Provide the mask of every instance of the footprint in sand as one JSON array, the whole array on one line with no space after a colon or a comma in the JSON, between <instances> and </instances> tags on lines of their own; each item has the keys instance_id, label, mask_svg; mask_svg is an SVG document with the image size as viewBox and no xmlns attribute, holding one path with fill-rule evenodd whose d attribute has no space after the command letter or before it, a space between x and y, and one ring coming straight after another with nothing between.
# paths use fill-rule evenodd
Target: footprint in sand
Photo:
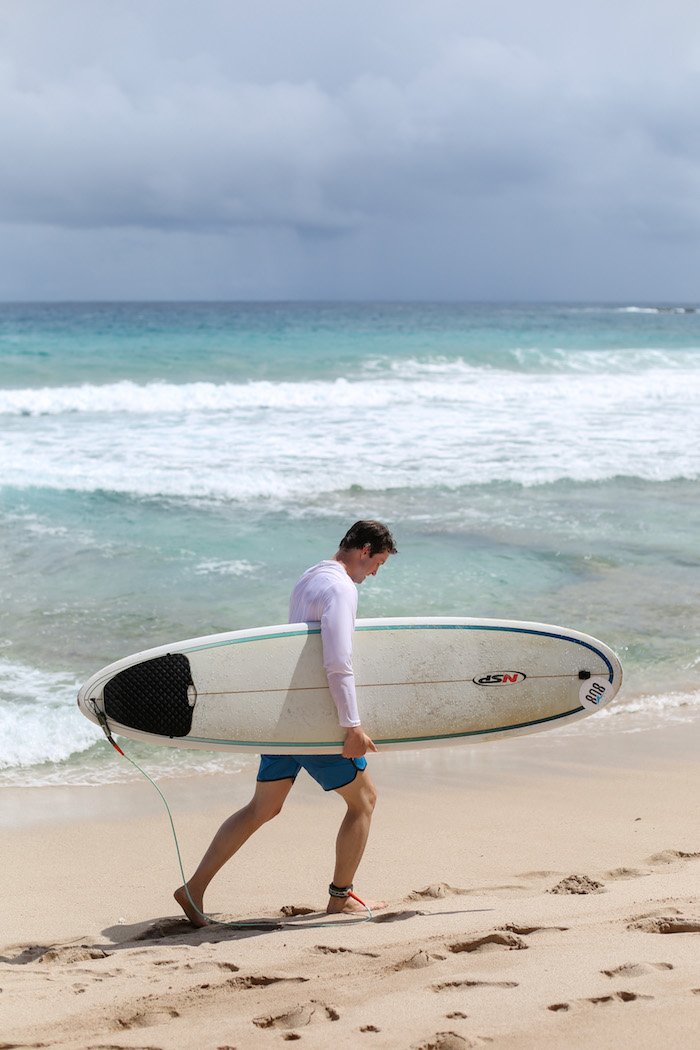
<instances>
[{"instance_id":1,"label":"footprint in sand","mask_svg":"<svg viewBox=\"0 0 700 1050\"><path fill-rule=\"evenodd\" d=\"M193 930L192 924L186 919L169 919L157 920L149 924L147 928L138 933L133 936L132 941L138 941L159 940L163 938L173 937L185 934L191 934Z\"/></svg>"},{"instance_id":2,"label":"footprint in sand","mask_svg":"<svg viewBox=\"0 0 700 1050\"><path fill-rule=\"evenodd\" d=\"M348 948L322 945L316 945L314 950L324 954L353 954L373 958L378 958L380 954L371 952L366 952Z\"/></svg>"},{"instance_id":3,"label":"footprint in sand","mask_svg":"<svg viewBox=\"0 0 700 1050\"><path fill-rule=\"evenodd\" d=\"M383 923L407 920L416 917L426 915L427 913L415 910L407 910L395 912L382 912L372 916L372 923Z\"/></svg>"},{"instance_id":4,"label":"footprint in sand","mask_svg":"<svg viewBox=\"0 0 700 1050\"><path fill-rule=\"evenodd\" d=\"M451 896L462 895L496 895L504 892L510 893L524 889L521 885L508 884L473 888L469 889L454 887L446 883L442 882L432 884L421 890L416 890L409 893L406 899L410 901L436 899L443 899Z\"/></svg>"},{"instance_id":5,"label":"footprint in sand","mask_svg":"<svg viewBox=\"0 0 700 1050\"><path fill-rule=\"evenodd\" d=\"M539 870L537 871L532 871L519 874L515 877L531 880L539 880L556 876L558 872L551 870Z\"/></svg>"},{"instance_id":6,"label":"footprint in sand","mask_svg":"<svg viewBox=\"0 0 700 1050\"><path fill-rule=\"evenodd\" d=\"M431 884L421 890L412 891L407 898L409 900L434 899L440 899L455 895L465 895L474 891L453 887L444 882Z\"/></svg>"},{"instance_id":7,"label":"footprint in sand","mask_svg":"<svg viewBox=\"0 0 700 1050\"><path fill-rule=\"evenodd\" d=\"M474 1048L482 1046L485 1042L490 1042L490 1039L484 1039L477 1037L469 1037L460 1035L454 1032L439 1032L429 1039L418 1044L414 1044L412 1050L470 1050Z\"/></svg>"},{"instance_id":8,"label":"footprint in sand","mask_svg":"<svg viewBox=\"0 0 700 1050\"><path fill-rule=\"evenodd\" d=\"M485 952L515 950L523 950L528 948L527 944L518 934L508 931L494 931L470 940L458 942L448 946L452 953L473 952Z\"/></svg>"},{"instance_id":9,"label":"footprint in sand","mask_svg":"<svg viewBox=\"0 0 700 1050\"><path fill-rule=\"evenodd\" d=\"M648 995L642 995L627 991L618 991L609 995L553 1004L548 1007L549 1010L555 1012L566 1012L572 1009L583 1008L588 1008L611 1005L618 1003L629 1003L647 1000L651 1000L655 997Z\"/></svg>"},{"instance_id":10,"label":"footprint in sand","mask_svg":"<svg viewBox=\"0 0 700 1050\"><path fill-rule=\"evenodd\" d=\"M319 1021L339 1021L339 1015L336 1010L320 1002L312 1001L306 1004L300 1004L292 1009L280 1015L267 1015L253 1019L253 1024L262 1029L291 1029L303 1027Z\"/></svg>"},{"instance_id":11,"label":"footprint in sand","mask_svg":"<svg viewBox=\"0 0 700 1050\"><path fill-rule=\"evenodd\" d=\"M700 933L700 918L680 916L662 916L643 917L629 924L628 929L649 933L662 934L675 934Z\"/></svg>"},{"instance_id":12,"label":"footprint in sand","mask_svg":"<svg viewBox=\"0 0 700 1050\"><path fill-rule=\"evenodd\" d=\"M561 926L524 926L513 923L508 923L498 929L505 931L509 931L520 936L528 936L535 933L555 931L553 932L565 932L570 928Z\"/></svg>"},{"instance_id":13,"label":"footprint in sand","mask_svg":"<svg viewBox=\"0 0 700 1050\"><path fill-rule=\"evenodd\" d=\"M657 866L669 865L679 861L683 861L694 860L700 858L700 853L696 852L691 852L670 849L659 852L648 859L647 863Z\"/></svg>"},{"instance_id":14,"label":"footprint in sand","mask_svg":"<svg viewBox=\"0 0 700 1050\"><path fill-rule=\"evenodd\" d=\"M70 964L78 962L83 962L95 959L108 958L111 954L101 949L82 945L80 946L65 946L52 948L45 951L37 960L40 963L55 963Z\"/></svg>"},{"instance_id":15,"label":"footprint in sand","mask_svg":"<svg viewBox=\"0 0 700 1050\"><path fill-rule=\"evenodd\" d=\"M116 1018L115 1027L119 1029L127 1030L157 1026L168 1022L180 1016L179 1012L172 1008L157 1005L153 1005L124 1018Z\"/></svg>"},{"instance_id":16,"label":"footprint in sand","mask_svg":"<svg viewBox=\"0 0 700 1050\"><path fill-rule=\"evenodd\" d=\"M647 870L623 867L619 867L606 873L606 877L612 880L629 880L648 876L652 873Z\"/></svg>"},{"instance_id":17,"label":"footprint in sand","mask_svg":"<svg viewBox=\"0 0 700 1050\"><path fill-rule=\"evenodd\" d=\"M453 980L436 983L431 986L434 991L438 992L455 989L491 987L496 988L513 988L518 987L518 982L508 981L498 982L464 979L457 979Z\"/></svg>"},{"instance_id":18,"label":"footprint in sand","mask_svg":"<svg viewBox=\"0 0 700 1050\"><path fill-rule=\"evenodd\" d=\"M297 977L288 978L286 977L275 977L248 975L250 976L236 977L232 978L225 982L228 987L239 989L248 989L266 987L274 984L287 983L306 983L309 978Z\"/></svg>"},{"instance_id":19,"label":"footprint in sand","mask_svg":"<svg viewBox=\"0 0 700 1050\"><path fill-rule=\"evenodd\" d=\"M214 970L218 969L234 973L239 972L240 967L233 963L220 961L202 960L198 962L189 962L183 965L177 960L154 960L151 965L156 966L168 966L176 970L181 969L193 974L202 973L210 974Z\"/></svg>"},{"instance_id":20,"label":"footprint in sand","mask_svg":"<svg viewBox=\"0 0 700 1050\"><path fill-rule=\"evenodd\" d=\"M392 968L393 971L411 970L421 969L431 965L440 957L434 956L425 951L421 950L415 954L396 964Z\"/></svg>"},{"instance_id":21,"label":"footprint in sand","mask_svg":"<svg viewBox=\"0 0 700 1050\"><path fill-rule=\"evenodd\" d=\"M611 978L622 977L626 978L633 977L642 976L652 972L672 970L673 966L669 963L627 963L609 970L602 970L601 973Z\"/></svg>"}]
</instances>

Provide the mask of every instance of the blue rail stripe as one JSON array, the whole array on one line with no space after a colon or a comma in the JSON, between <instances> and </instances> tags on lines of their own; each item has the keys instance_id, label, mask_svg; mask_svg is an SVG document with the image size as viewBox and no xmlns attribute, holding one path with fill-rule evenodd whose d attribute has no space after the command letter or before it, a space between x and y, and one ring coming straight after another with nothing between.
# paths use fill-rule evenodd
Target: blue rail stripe
<instances>
[{"instance_id":1,"label":"blue rail stripe","mask_svg":"<svg viewBox=\"0 0 700 1050\"><path fill-rule=\"evenodd\" d=\"M374 741L380 748L382 744L404 743L403 744L453 739L457 740L472 737L477 737L497 733L503 733L545 724L569 717L583 710L582 705L570 711L526 722L480 730L465 731L460 733L440 734L414 737L378 738ZM290 750L313 747L342 747L344 741L315 741L299 742L277 741L247 741L231 739L201 738L189 735L181 739L204 744L227 744L254 749L259 753L265 753L266 748L285 748Z\"/></svg>"},{"instance_id":2,"label":"blue rail stripe","mask_svg":"<svg viewBox=\"0 0 700 1050\"><path fill-rule=\"evenodd\" d=\"M475 624L420 624L414 624L356 625L356 631L424 630L448 630L487 631L527 635L551 638L576 644L594 653L602 659L608 668L609 682L614 680L614 670L609 660L599 649L587 642L569 635L549 631L493 625ZM320 627L302 631L284 631L256 636L248 636L191 647L179 650L173 650L184 654L228 645L267 640L278 638L320 634Z\"/></svg>"}]
</instances>

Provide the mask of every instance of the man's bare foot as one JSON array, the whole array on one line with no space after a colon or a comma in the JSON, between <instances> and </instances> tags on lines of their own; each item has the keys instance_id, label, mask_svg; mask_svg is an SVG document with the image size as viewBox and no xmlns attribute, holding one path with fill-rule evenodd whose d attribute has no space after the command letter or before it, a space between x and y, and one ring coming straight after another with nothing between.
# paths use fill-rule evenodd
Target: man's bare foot
<instances>
[{"instance_id":1,"label":"man's bare foot","mask_svg":"<svg viewBox=\"0 0 700 1050\"><path fill-rule=\"evenodd\" d=\"M344 898L334 897L330 896L326 912L330 914L344 913L349 914L366 913L367 909L373 913L387 907L386 902L369 900L361 902L349 896Z\"/></svg>"},{"instance_id":2,"label":"man's bare foot","mask_svg":"<svg viewBox=\"0 0 700 1050\"><path fill-rule=\"evenodd\" d=\"M203 899L197 900L196 896L189 892L184 884L176 890L173 895L176 901L182 909L189 921L196 927L203 927L209 925L208 920L200 913L203 909Z\"/></svg>"}]
</instances>

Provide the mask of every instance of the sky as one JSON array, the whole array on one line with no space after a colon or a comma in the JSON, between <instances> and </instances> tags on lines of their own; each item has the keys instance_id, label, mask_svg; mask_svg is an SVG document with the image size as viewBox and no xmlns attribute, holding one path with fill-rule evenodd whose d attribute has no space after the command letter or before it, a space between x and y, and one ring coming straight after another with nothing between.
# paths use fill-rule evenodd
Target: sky
<instances>
[{"instance_id":1,"label":"sky","mask_svg":"<svg viewBox=\"0 0 700 1050\"><path fill-rule=\"evenodd\" d=\"M271 299L700 302L700 4L692 0L321 0L0 0L0 300L260 300Z\"/></svg>"}]
</instances>

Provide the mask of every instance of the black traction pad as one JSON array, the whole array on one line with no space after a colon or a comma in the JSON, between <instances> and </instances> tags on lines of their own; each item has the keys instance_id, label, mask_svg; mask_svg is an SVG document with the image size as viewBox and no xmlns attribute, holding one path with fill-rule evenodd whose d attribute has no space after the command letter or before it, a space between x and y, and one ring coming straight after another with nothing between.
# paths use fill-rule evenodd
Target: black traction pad
<instances>
[{"instance_id":1,"label":"black traction pad","mask_svg":"<svg viewBox=\"0 0 700 1050\"><path fill-rule=\"evenodd\" d=\"M123 725L145 732L171 737L182 737L187 735L191 729L193 709L188 699L188 689L193 686L189 661L183 654L169 654L127 668L115 675L104 687L104 710L107 717Z\"/></svg>"}]
</instances>

